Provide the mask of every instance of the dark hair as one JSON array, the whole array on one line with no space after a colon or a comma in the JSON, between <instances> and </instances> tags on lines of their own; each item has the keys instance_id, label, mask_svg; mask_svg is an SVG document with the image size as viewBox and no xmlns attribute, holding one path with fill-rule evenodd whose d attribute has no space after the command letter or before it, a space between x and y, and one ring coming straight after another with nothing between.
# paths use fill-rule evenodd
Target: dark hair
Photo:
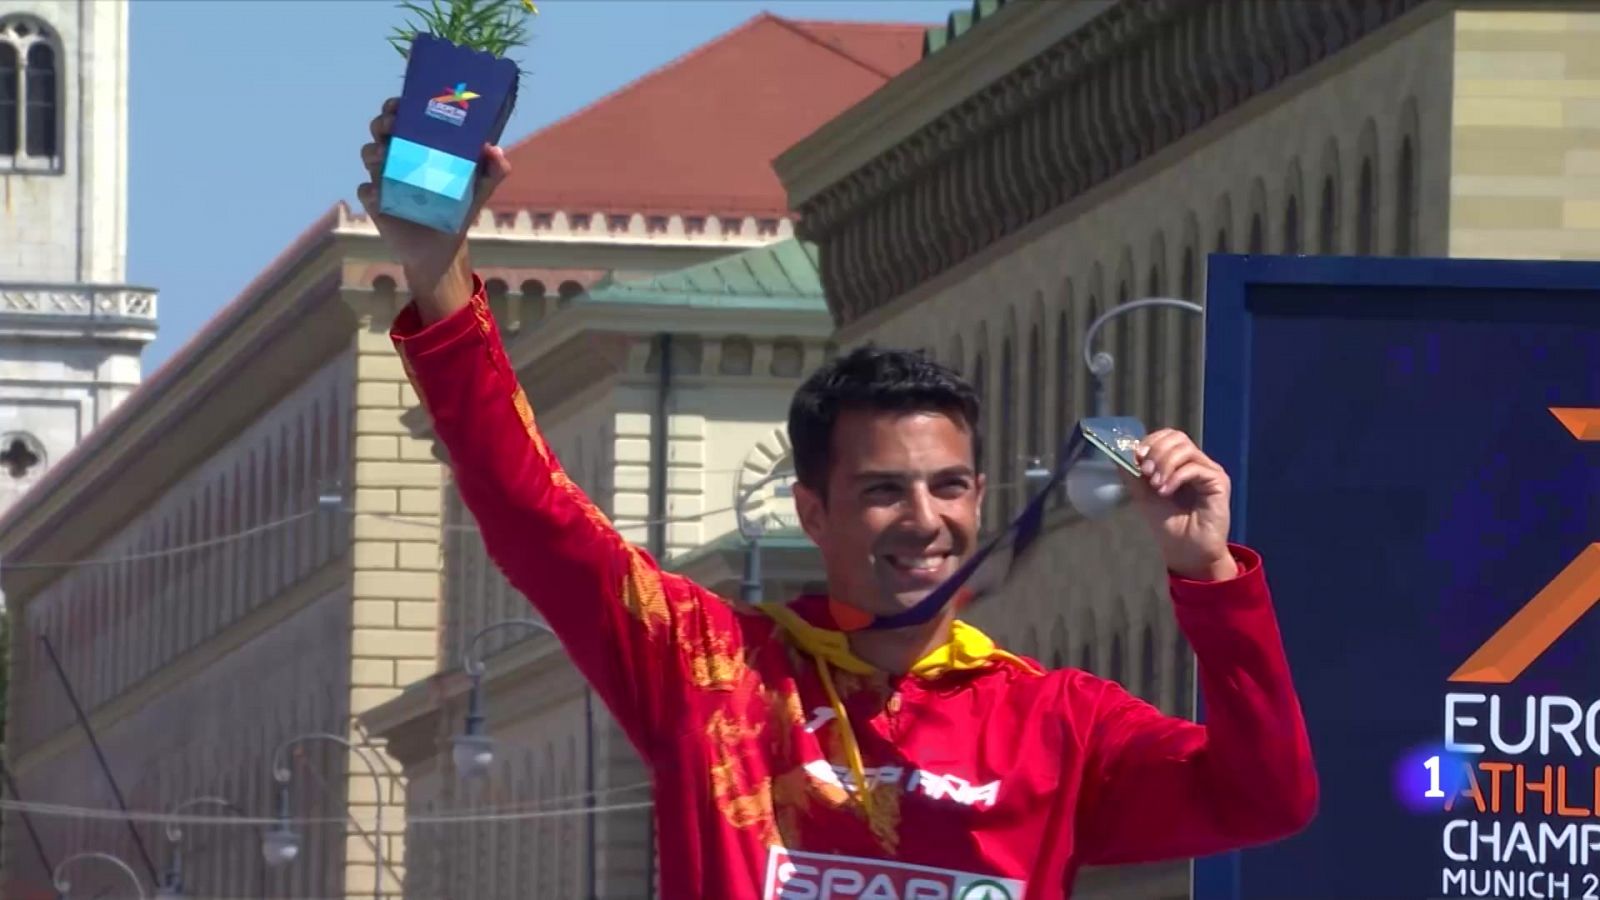
<instances>
[{"instance_id":1,"label":"dark hair","mask_svg":"<svg viewBox=\"0 0 1600 900\"><path fill-rule=\"evenodd\" d=\"M868 344L825 363L802 384L792 399L787 426L798 482L824 495L832 463L832 435L841 411L856 409L890 412L939 411L959 420L972 435L975 468L981 469L980 400L974 388L954 370L928 358L922 351L882 349Z\"/></svg>"}]
</instances>

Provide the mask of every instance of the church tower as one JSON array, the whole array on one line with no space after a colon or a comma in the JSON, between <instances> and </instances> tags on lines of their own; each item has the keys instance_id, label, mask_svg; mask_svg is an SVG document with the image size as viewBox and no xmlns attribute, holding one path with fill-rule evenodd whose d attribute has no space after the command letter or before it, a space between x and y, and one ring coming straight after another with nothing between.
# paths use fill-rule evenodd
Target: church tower
<instances>
[{"instance_id":1,"label":"church tower","mask_svg":"<svg viewBox=\"0 0 1600 900\"><path fill-rule=\"evenodd\" d=\"M141 352L156 334L156 291L125 284L128 111L129 4L124 0L6 0L0 7L0 514L130 394L141 379Z\"/></svg>"}]
</instances>

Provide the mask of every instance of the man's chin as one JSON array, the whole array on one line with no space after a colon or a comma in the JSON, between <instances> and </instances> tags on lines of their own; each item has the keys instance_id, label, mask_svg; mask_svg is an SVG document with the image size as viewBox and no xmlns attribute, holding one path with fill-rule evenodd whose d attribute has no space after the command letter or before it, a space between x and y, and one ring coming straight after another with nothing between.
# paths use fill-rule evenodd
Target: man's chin
<instances>
[{"instance_id":1,"label":"man's chin","mask_svg":"<svg viewBox=\"0 0 1600 900\"><path fill-rule=\"evenodd\" d=\"M934 591L933 587L911 590L895 590L885 589L880 591L877 602L882 608L873 612L880 616L890 616L902 613L918 605Z\"/></svg>"}]
</instances>

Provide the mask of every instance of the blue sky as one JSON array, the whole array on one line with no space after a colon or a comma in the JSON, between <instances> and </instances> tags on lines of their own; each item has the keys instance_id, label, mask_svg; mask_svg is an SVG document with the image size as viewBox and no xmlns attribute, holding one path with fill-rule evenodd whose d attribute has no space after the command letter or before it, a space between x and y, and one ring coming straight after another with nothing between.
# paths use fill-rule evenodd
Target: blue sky
<instances>
[{"instance_id":1,"label":"blue sky","mask_svg":"<svg viewBox=\"0 0 1600 900\"><path fill-rule=\"evenodd\" d=\"M342 197L354 205L354 191L364 176L357 157L370 119L383 99L398 93L404 62L384 38L405 16L391 0L133 0L131 15L128 281L160 289L160 334L144 355L144 372L151 374L326 208ZM530 45L515 57L531 74L502 141L509 144L765 11L796 18L939 23L953 10L970 7L970 0L540 0Z\"/></svg>"}]
</instances>

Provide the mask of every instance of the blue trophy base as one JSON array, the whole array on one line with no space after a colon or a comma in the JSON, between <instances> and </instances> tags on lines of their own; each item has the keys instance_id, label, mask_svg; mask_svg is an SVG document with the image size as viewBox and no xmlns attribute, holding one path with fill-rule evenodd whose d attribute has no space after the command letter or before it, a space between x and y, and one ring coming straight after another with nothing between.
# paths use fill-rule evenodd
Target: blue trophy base
<instances>
[{"instance_id":1,"label":"blue trophy base","mask_svg":"<svg viewBox=\"0 0 1600 900\"><path fill-rule=\"evenodd\" d=\"M473 205L477 162L396 137L391 138L384 169L380 195L380 212L420 224L442 232L454 233L460 230Z\"/></svg>"}]
</instances>

